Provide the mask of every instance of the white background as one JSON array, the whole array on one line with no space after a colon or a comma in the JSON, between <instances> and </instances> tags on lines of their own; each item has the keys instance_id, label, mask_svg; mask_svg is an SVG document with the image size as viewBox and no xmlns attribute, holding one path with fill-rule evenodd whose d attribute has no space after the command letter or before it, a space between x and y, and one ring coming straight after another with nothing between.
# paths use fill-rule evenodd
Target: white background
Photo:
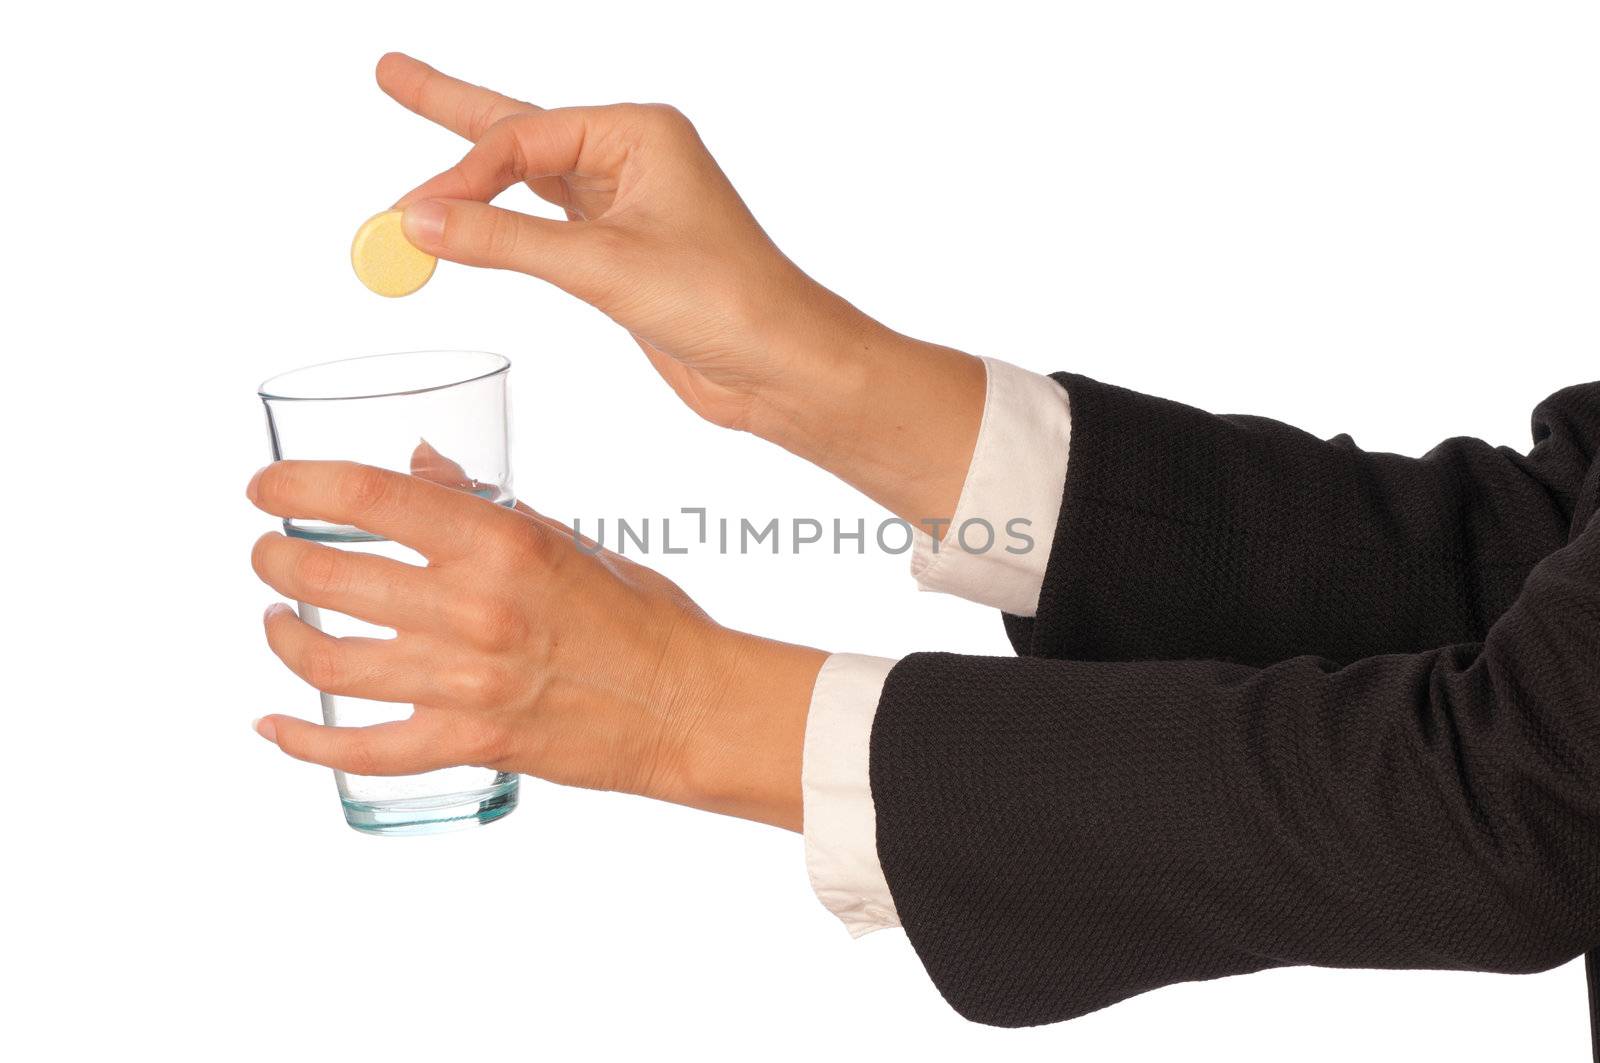
<instances>
[{"instance_id":1,"label":"white background","mask_svg":"<svg viewBox=\"0 0 1600 1063\"><path fill-rule=\"evenodd\" d=\"M798 4L38 4L8 12L3 51L4 235L5 654L0 1053L10 1058L318 1059L655 1058L1249 1060L1585 1058L1586 1026L1579 966L1532 977L1293 970L1161 990L1064 1026L1005 1032L966 1024L944 1006L898 930L853 942L808 891L798 836L636 799L525 783L522 809L493 829L409 841L363 837L344 827L328 772L283 758L248 727L267 710L315 715L316 698L265 650L248 547L271 524L243 501L243 483L268 454L254 385L272 372L345 354L436 346L487 348L513 357L519 494L559 518L656 514L695 504L731 515L880 516L873 505L763 442L710 429L678 405L616 326L531 279L446 265L416 298L383 301L358 286L345 257L357 223L457 157L463 145L382 97L370 71L391 47L546 105L664 99L686 110L775 239L815 276L900 330L1044 371L1066 368L1222 411L1254 412L1411 454L1461 432L1526 447L1528 411L1557 386L1593 378L1600 335L1600 13L1589 3L835 3ZM891 655L927 648L1008 653L996 615L912 590L902 556L671 557L658 562L724 623L827 648Z\"/></svg>"}]
</instances>

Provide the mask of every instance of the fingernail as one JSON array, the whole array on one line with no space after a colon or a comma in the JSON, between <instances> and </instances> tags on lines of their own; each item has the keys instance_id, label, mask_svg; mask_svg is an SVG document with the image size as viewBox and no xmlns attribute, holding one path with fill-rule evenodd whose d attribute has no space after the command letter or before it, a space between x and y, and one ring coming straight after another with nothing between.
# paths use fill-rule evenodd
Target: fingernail
<instances>
[{"instance_id":1,"label":"fingernail","mask_svg":"<svg viewBox=\"0 0 1600 1063\"><path fill-rule=\"evenodd\" d=\"M264 622L269 621L279 612L289 612L289 607L282 603L273 603L267 607L263 615Z\"/></svg>"},{"instance_id":2,"label":"fingernail","mask_svg":"<svg viewBox=\"0 0 1600 1063\"><path fill-rule=\"evenodd\" d=\"M403 215L402 226L407 238L417 245L435 246L442 240L447 209L443 203L433 200L422 200L405 207Z\"/></svg>"},{"instance_id":3,"label":"fingernail","mask_svg":"<svg viewBox=\"0 0 1600 1063\"><path fill-rule=\"evenodd\" d=\"M255 472L247 484L246 493L247 498L254 502L256 497L256 493L259 481L268 466L264 466Z\"/></svg>"},{"instance_id":4,"label":"fingernail","mask_svg":"<svg viewBox=\"0 0 1600 1063\"><path fill-rule=\"evenodd\" d=\"M259 735L270 742L276 744L276 729L274 723L270 719L263 717L253 721L252 726Z\"/></svg>"}]
</instances>

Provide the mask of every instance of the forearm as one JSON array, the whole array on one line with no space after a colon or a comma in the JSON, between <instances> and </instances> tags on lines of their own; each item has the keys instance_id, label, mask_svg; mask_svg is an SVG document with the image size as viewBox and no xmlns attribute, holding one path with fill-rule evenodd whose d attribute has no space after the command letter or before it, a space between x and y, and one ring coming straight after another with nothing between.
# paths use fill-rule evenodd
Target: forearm
<instances>
[{"instance_id":1,"label":"forearm","mask_svg":"<svg viewBox=\"0 0 1600 1063\"><path fill-rule=\"evenodd\" d=\"M762 390L750 426L752 431L839 477L911 524L935 531L954 514L983 417L985 398L985 369L980 359L946 347L911 339L878 323L827 290L814 286L782 311L784 320L774 323L775 359L783 368L776 383Z\"/></svg>"},{"instance_id":2,"label":"forearm","mask_svg":"<svg viewBox=\"0 0 1600 1063\"><path fill-rule=\"evenodd\" d=\"M871 735L871 783L882 863L900 918L946 998L971 1018L1009 1026L1065 1019L1160 985L1291 964L1530 971L1553 966L1600 942L1591 884L1600 872L1600 803L1592 781L1600 767L1600 642L1592 619L1600 605L1599 524L1589 536L1536 568L1524 594L1483 644L1367 659L1340 670L1308 656L1261 669L1203 661L1105 662L914 655L890 672Z\"/></svg>"},{"instance_id":3,"label":"forearm","mask_svg":"<svg viewBox=\"0 0 1600 1063\"><path fill-rule=\"evenodd\" d=\"M1062 376L1072 403L1072 453L1046 590L1026 652L1088 660L1219 658L1264 664L1307 653L1340 661L1481 640L1489 623L1509 606L1535 562L1564 543L1589 456L1600 441L1600 411L1576 389L1554 396L1536 412L1536 447L1526 456L1475 440L1452 440L1420 459L1362 451L1346 436L1326 441L1278 422L1252 417L1226 417L1074 376Z\"/></svg>"}]
</instances>

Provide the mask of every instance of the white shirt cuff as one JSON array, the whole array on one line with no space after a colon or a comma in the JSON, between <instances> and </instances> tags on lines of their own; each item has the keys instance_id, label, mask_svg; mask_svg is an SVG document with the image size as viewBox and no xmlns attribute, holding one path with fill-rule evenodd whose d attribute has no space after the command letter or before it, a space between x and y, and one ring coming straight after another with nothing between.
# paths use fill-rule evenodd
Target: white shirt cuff
<instances>
[{"instance_id":1,"label":"white shirt cuff","mask_svg":"<svg viewBox=\"0 0 1600 1063\"><path fill-rule=\"evenodd\" d=\"M813 889L823 904L843 922L853 937L901 924L879 860L876 844L876 824L869 777L870 734L884 683L896 660L849 654L833 654L823 663L814 686L805 733L802 774L804 835L807 869Z\"/></svg>"},{"instance_id":2,"label":"white shirt cuff","mask_svg":"<svg viewBox=\"0 0 1600 1063\"><path fill-rule=\"evenodd\" d=\"M1070 406L1066 390L1055 380L994 359L983 358L987 375L986 402L975 447L955 512L940 541L919 528L915 533L910 568L920 590L947 593L1019 616L1034 617L1059 515L1067 469L1071 430Z\"/></svg>"}]
</instances>

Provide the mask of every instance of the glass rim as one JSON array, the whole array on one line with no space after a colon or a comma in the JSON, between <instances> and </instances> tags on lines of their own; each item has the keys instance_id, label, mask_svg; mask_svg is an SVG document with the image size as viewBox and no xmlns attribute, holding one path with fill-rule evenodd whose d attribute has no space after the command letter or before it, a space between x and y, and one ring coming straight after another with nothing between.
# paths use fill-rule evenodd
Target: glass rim
<instances>
[{"instance_id":1,"label":"glass rim","mask_svg":"<svg viewBox=\"0 0 1600 1063\"><path fill-rule=\"evenodd\" d=\"M339 402L418 395L460 386L487 379L508 371L512 363L506 356L488 351L469 349L421 349L407 351L385 352L334 359L285 371L271 376L258 385L257 394L263 401L288 402ZM476 355L491 359L495 364L485 371L420 387L344 395L292 395L278 394L269 389L291 377L332 366L364 361L405 357L414 355Z\"/></svg>"}]
</instances>

